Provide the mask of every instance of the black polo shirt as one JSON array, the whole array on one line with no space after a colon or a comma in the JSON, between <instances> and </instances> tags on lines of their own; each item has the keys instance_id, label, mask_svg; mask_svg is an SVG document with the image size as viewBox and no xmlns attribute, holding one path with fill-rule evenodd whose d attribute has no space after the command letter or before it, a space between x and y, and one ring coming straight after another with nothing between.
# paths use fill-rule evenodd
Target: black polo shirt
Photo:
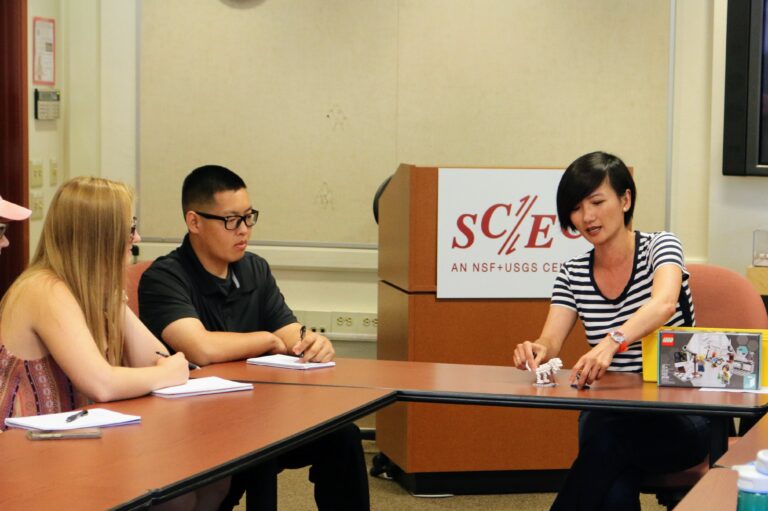
<instances>
[{"instance_id":1,"label":"black polo shirt","mask_svg":"<svg viewBox=\"0 0 768 511\"><path fill-rule=\"evenodd\" d=\"M143 274L138 288L140 318L159 340L163 330L171 323L179 319L190 317L198 318L209 331L245 332L264 331L273 332L284 326L296 322L296 318L285 302L265 259L247 251L243 258L228 267L233 280L231 286L222 286L222 280L211 274L203 267L193 250L187 234L181 246L166 256L158 258Z\"/></svg>"}]
</instances>

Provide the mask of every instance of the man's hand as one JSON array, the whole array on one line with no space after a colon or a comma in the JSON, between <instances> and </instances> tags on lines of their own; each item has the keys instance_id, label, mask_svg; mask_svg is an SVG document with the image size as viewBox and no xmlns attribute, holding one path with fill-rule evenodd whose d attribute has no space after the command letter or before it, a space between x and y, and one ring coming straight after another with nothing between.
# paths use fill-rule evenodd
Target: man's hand
<instances>
[{"instance_id":1,"label":"man's hand","mask_svg":"<svg viewBox=\"0 0 768 511\"><path fill-rule=\"evenodd\" d=\"M272 338L273 346L267 353L271 355L280 354L288 354L288 350L284 341L277 335L271 334Z\"/></svg>"},{"instance_id":2,"label":"man's hand","mask_svg":"<svg viewBox=\"0 0 768 511\"><path fill-rule=\"evenodd\" d=\"M301 362L327 362L333 360L335 356L335 351L329 339L324 336L312 331L307 331L303 339L295 344L292 349L293 353L301 358Z\"/></svg>"}]
</instances>

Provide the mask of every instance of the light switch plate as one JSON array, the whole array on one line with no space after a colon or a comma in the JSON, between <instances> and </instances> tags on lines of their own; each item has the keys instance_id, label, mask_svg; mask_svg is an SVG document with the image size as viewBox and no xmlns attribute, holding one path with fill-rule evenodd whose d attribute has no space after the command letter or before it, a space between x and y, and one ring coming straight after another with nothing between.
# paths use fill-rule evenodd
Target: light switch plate
<instances>
[{"instance_id":1,"label":"light switch plate","mask_svg":"<svg viewBox=\"0 0 768 511\"><path fill-rule=\"evenodd\" d=\"M49 158L49 186L56 186L58 183L58 163L56 158Z\"/></svg>"},{"instance_id":2,"label":"light switch plate","mask_svg":"<svg viewBox=\"0 0 768 511\"><path fill-rule=\"evenodd\" d=\"M32 188L42 188L43 184L43 162L39 159L30 159L29 180L29 186Z\"/></svg>"},{"instance_id":3,"label":"light switch plate","mask_svg":"<svg viewBox=\"0 0 768 511\"><path fill-rule=\"evenodd\" d=\"M29 220L42 220L43 216L44 202L42 191L35 191L30 193L30 209L33 210Z\"/></svg>"}]
</instances>

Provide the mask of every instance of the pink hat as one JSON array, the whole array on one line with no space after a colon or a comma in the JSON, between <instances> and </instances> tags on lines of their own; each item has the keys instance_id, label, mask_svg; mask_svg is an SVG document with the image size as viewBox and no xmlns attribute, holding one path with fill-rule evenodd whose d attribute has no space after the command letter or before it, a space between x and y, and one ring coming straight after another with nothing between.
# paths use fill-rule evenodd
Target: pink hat
<instances>
[{"instance_id":1,"label":"pink hat","mask_svg":"<svg viewBox=\"0 0 768 511\"><path fill-rule=\"evenodd\" d=\"M0 197L0 218L17 221L26 219L31 215L31 210L13 203L5 200Z\"/></svg>"}]
</instances>

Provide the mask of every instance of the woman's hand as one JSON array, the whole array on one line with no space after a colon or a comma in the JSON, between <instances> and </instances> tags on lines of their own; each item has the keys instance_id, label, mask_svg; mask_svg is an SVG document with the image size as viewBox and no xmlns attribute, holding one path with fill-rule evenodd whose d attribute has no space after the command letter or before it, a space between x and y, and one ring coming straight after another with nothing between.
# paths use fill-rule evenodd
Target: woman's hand
<instances>
[{"instance_id":1,"label":"woman's hand","mask_svg":"<svg viewBox=\"0 0 768 511\"><path fill-rule=\"evenodd\" d=\"M162 383L168 384L164 386L170 386L183 384L187 382L189 378L189 364L183 353L178 352L173 355L166 357L157 357L156 365L167 371L167 381Z\"/></svg>"},{"instance_id":2,"label":"woman's hand","mask_svg":"<svg viewBox=\"0 0 768 511\"><path fill-rule=\"evenodd\" d=\"M570 378L570 384L582 388L586 385L590 385L595 381L599 380L604 375L611 363L615 354L619 348L619 344L607 336L591 349L591 350L581 357L573 367Z\"/></svg>"},{"instance_id":3,"label":"woman's hand","mask_svg":"<svg viewBox=\"0 0 768 511\"><path fill-rule=\"evenodd\" d=\"M514 366L522 370L527 370L535 371L540 363L546 362L549 358L558 356L561 346L577 319L577 314L575 310L560 306L550 306L545 324L539 337L533 341L526 341L516 346L513 353L513 360Z\"/></svg>"},{"instance_id":4,"label":"woman's hand","mask_svg":"<svg viewBox=\"0 0 768 511\"><path fill-rule=\"evenodd\" d=\"M526 341L516 346L513 355L513 362L515 367L522 370L528 370L535 371L539 363L545 360L547 352L547 347L537 342Z\"/></svg>"}]
</instances>

